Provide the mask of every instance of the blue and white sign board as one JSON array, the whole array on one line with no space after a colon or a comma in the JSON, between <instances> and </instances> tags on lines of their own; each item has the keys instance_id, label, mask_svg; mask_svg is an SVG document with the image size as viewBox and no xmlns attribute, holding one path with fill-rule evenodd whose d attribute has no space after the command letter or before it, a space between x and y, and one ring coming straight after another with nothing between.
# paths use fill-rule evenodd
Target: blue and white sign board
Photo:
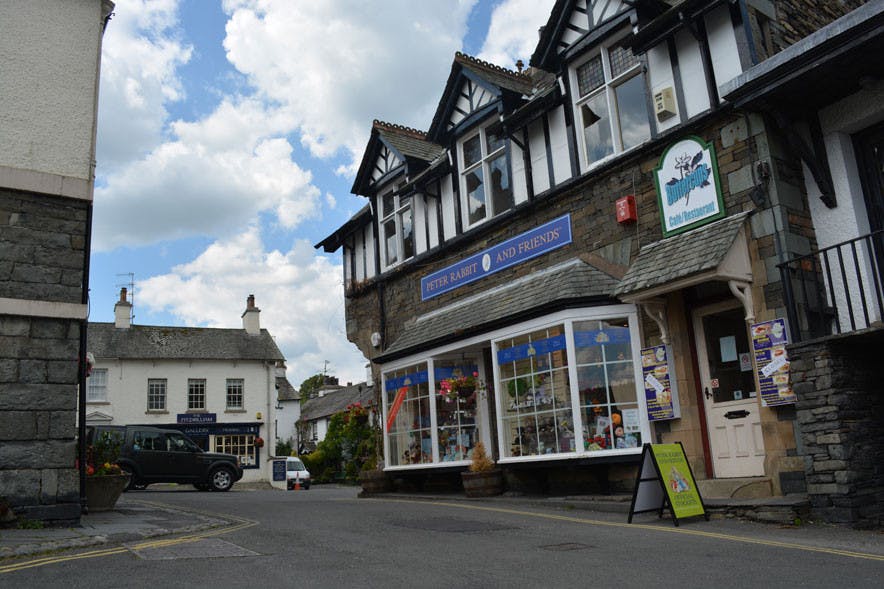
<instances>
[{"instance_id":1,"label":"blue and white sign board","mask_svg":"<svg viewBox=\"0 0 884 589\"><path fill-rule=\"evenodd\" d=\"M698 137L687 137L673 144L663 155L658 166L654 171L654 178L657 190L664 238L687 231L723 217L725 213L719 180L717 162L712 143L708 144Z\"/></svg>"},{"instance_id":2,"label":"blue and white sign board","mask_svg":"<svg viewBox=\"0 0 884 589\"><path fill-rule=\"evenodd\" d=\"M177 414L177 424L195 424L216 423L217 419L215 413L196 413L192 414Z\"/></svg>"},{"instance_id":3,"label":"blue and white sign board","mask_svg":"<svg viewBox=\"0 0 884 589\"><path fill-rule=\"evenodd\" d=\"M478 280L504 269L570 244L572 240L570 215L564 215L532 230L473 255L421 279L421 296L424 301Z\"/></svg>"}]
</instances>

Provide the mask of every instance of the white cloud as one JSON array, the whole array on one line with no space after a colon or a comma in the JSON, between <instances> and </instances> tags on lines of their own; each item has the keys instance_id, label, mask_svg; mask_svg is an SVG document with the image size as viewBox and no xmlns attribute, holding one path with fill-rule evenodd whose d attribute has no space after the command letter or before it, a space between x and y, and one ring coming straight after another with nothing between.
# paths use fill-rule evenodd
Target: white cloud
<instances>
[{"instance_id":1,"label":"white cloud","mask_svg":"<svg viewBox=\"0 0 884 589\"><path fill-rule=\"evenodd\" d=\"M291 2L287 0L225 0L224 7L231 15L224 44L229 59L239 71L247 75L262 97L279 105L294 118L303 145L316 157L329 157L343 147L354 158L360 158L373 119L377 118L424 129L428 127L437 104L454 55L466 30L466 20L475 0L416 2L412 0L387 0L383 2L366 2L359 0L331 0L320 2Z\"/></svg>"},{"instance_id":2,"label":"white cloud","mask_svg":"<svg viewBox=\"0 0 884 589\"><path fill-rule=\"evenodd\" d=\"M306 378L322 370L325 360L330 362L329 372L339 377L342 382L357 382L365 379L365 360L355 346L348 342L344 330L344 302L341 267L326 257L316 255L312 245L302 240L296 241L288 252L266 251L259 231L253 227L231 239L215 242L192 262L174 267L170 272L139 282L138 303L153 312L170 312L187 325L239 328L248 294L255 294L257 306L261 309L260 323L274 338L287 361L289 379L296 388Z\"/></svg>"},{"instance_id":3,"label":"white cloud","mask_svg":"<svg viewBox=\"0 0 884 589\"><path fill-rule=\"evenodd\" d=\"M547 23L555 0L505 0L493 9L489 30L479 56L482 59L509 69L515 69L515 62L521 58L526 68L539 40L538 29Z\"/></svg>"},{"instance_id":4,"label":"white cloud","mask_svg":"<svg viewBox=\"0 0 884 589\"><path fill-rule=\"evenodd\" d=\"M166 103L184 99L183 88L176 74L177 68L189 61L193 48L177 39L177 0L121 0L116 3L114 15L104 35L100 89L97 158L103 172L107 173L149 152L162 142L164 126L168 115Z\"/></svg>"}]
</instances>

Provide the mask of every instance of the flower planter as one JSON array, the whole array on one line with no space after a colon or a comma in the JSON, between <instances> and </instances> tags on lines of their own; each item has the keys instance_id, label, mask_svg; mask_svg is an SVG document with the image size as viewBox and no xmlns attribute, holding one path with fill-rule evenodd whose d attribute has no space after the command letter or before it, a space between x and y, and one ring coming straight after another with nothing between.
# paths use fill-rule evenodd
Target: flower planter
<instances>
[{"instance_id":1,"label":"flower planter","mask_svg":"<svg viewBox=\"0 0 884 589\"><path fill-rule=\"evenodd\" d=\"M467 497L488 497L498 495L503 492L503 471L496 469L491 471L479 472L472 472L466 471L461 473L462 481L464 490Z\"/></svg>"},{"instance_id":2,"label":"flower planter","mask_svg":"<svg viewBox=\"0 0 884 589\"><path fill-rule=\"evenodd\" d=\"M360 483L365 494L388 492L391 488L390 481L385 472L379 469L360 472Z\"/></svg>"},{"instance_id":3,"label":"flower planter","mask_svg":"<svg viewBox=\"0 0 884 589\"><path fill-rule=\"evenodd\" d=\"M112 510L120 496L125 489L129 481L129 475L125 474L121 475L90 476L86 478L86 492L87 506L90 512L96 512Z\"/></svg>"}]
</instances>

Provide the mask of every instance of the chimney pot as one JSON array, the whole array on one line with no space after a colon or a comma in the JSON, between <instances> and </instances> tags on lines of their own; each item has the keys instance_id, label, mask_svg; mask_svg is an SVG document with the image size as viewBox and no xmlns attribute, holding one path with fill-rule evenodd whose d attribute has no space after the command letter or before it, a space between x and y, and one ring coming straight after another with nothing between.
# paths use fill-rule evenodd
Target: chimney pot
<instances>
[{"instance_id":1,"label":"chimney pot","mask_svg":"<svg viewBox=\"0 0 884 589\"><path fill-rule=\"evenodd\" d=\"M255 307L255 298L254 294L250 294L247 299L247 308L251 309Z\"/></svg>"},{"instance_id":2,"label":"chimney pot","mask_svg":"<svg viewBox=\"0 0 884 589\"><path fill-rule=\"evenodd\" d=\"M122 287L120 293L120 297L119 302L127 302L127 289L126 287Z\"/></svg>"}]
</instances>

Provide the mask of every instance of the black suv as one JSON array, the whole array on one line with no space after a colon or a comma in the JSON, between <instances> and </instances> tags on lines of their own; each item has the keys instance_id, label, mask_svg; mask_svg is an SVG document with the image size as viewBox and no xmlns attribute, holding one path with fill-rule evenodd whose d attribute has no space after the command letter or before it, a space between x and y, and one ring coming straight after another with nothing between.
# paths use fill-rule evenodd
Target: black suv
<instances>
[{"instance_id":1,"label":"black suv","mask_svg":"<svg viewBox=\"0 0 884 589\"><path fill-rule=\"evenodd\" d=\"M127 489L142 489L152 483L190 483L200 490L228 491L234 483L242 478L243 472L235 455L205 452L184 434L176 430L145 426L91 426L87 428L87 443L106 432L113 436L118 436L122 441L119 464L123 470L131 475Z\"/></svg>"}]
</instances>

